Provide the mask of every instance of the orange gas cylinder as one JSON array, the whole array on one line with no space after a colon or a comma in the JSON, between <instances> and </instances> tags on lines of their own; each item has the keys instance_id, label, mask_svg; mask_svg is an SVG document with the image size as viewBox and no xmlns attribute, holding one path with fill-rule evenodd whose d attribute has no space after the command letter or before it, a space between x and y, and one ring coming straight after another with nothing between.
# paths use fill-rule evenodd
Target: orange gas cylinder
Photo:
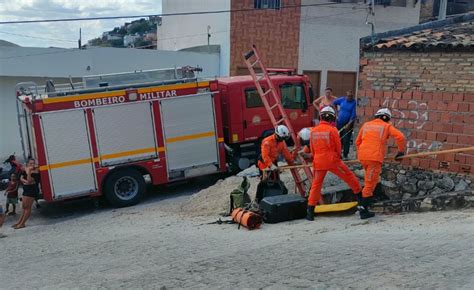
<instances>
[{"instance_id":1,"label":"orange gas cylinder","mask_svg":"<svg viewBox=\"0 0 474 290\"><path fill-rule=\"evenodd\" d=\"M244 208L238 208L234 209L231 215L234 222L235 222L249 229L249 230L258 229L262 223L262 216L254 212L247 210L242 209Z\"/></svg>"}]
</instances>

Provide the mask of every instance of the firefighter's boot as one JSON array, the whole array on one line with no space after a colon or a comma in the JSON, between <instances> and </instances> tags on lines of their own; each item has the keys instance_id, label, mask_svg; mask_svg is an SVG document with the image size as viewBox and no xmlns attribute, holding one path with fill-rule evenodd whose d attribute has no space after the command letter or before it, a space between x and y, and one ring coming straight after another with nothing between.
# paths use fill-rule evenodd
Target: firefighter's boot
<instances>
[{"instance_id":1,"label":"firefighter's boot","mask_svg":"<svg viewBox=\"0 0 474 290\"><path fill-rule=\"evenodd\" d=\"M314 216L315 206L309 206L308 204L307 209L307 214L306 219L309 221L314 221Z\"/></svg>"},{"instance_id":2,"label":"firefighter's boot","mask_svg":"<svg viewBox=\"0 0 474 290\"><path fill-rule=\"evenodd\" d=\"M358 207L359 213L361 219L366 219L371 218L375 216L375 214L369 210L369 207L371 203L371 198L367 198L361 197L359 203Z\"/></svg>"}]
</instances>

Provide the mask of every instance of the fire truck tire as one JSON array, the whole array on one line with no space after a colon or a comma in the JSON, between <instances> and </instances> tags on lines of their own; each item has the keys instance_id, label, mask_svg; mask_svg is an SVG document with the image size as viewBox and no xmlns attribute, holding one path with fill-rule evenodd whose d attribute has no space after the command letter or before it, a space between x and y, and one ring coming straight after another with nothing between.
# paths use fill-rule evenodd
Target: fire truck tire
<instances>
[{"instance_id":1,"label":"fire truck tire","mask_svg":"<svg viewBox=\"0 0 474 290\"><path fill-rule=\"evenodd\" d=\"M134 169L123 169L111 173L108 177L105 184L105 195L108 201L115 207L122 207L131 206L139 203L145 192L146 188L146 184L144 179L141 173Z\"/></svg>"}]
</instances>

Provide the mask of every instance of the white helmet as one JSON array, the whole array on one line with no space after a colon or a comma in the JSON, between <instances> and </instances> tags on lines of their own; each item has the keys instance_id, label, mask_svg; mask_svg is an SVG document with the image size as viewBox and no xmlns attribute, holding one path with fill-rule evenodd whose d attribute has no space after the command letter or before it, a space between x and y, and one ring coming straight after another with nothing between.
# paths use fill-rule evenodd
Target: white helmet
<instances>
[{"instance_id":1,"label":"white helmet","mask_svg":"<svg viewBox=\"0 0 474 290\"><path fill-rule=\"evenodd\" d=\"M284 125L278 125L275 129L275 134L279 137L283 139L286 139L290 137L290 133L288 128Z\"/></svg>"},{"instance_id":2,"label":"white helmet","mask_svg":"<svg viewBox=\"0 0 474 290\"><path fill-rule=\"evenodd\" d=\"M386 116L391 119L392 117L391 111L387 108L381 108L383 109L379 109L375 114L375 117L382 116Z\"/></svg>"},{"instance_id":3,"label":"white helmet","mask_svg":"<svg viewBox=\"0 0 474 290\"><path fill-rule=\"evenodd\" d=\"M335 117L336 116L336 112L335 111L331 106L327 106L323 108L322 108L320 113L322 114L320 115L327 113L325 114L329 114Z\"/></svg>"},{"instance_id":4,"label":"white helmet","mask_svg":"<svg viewBox=\"0 0 474 290\"><path fill-rule=\"evenodd\" d=\"M308 128L304 128L299 131L298 136L304 141L309 141L310 139L311 130Z\"/></svg>"}]
</instances>

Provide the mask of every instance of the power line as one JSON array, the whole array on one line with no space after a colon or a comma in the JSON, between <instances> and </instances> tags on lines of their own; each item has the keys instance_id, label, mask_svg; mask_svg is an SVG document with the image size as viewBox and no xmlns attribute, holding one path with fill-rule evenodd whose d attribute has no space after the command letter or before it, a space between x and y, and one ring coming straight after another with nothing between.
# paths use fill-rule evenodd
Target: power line
<instances>
[{"instance_id":1,"label":"power line","mask_svg":"<svg viewBox=\"0 0 474 290\"><path fill-rule=\"evenodd\" d=\"M60 51L56 51L40 53L21 55L6 57L0 57L0 60L5 59L9 59L27 57L31 56L46 55L52 54L67 53L76 51L76 49L61 49ZM356 14L362 12L364 12L359 9L355 9L356 11L345 12L336 14L324 15L312 17L306 17L301 21L304 23L313 24L307 20L312 20L322 18L332 17L337 16L349 14ZM207 35L207 33L197 33L199 34L186 35L177 37L161 38L157 40L159 42L165 40L170 40L186 38L201 36ZM211 32L211 34L226 33L231 31L229 30L224 30L220 31ZM90 47L85 50L99 49L104 47ZM135 47L135 49L142 48L150 46L149 45L141 47Z\"/></svg>"},{"instance_id":2,"label":"power line","mask_svg":"<svg viewBox=\"0 0 474 290\"><path fill-rule=\"evenodd\" d=\"M171 13L157 14L139 15L117 16L88 17L80 18L70 18L54 19L32 20L24 20L2 21L1 20L0 25L9 24L16 24L39 23L62 22L85 21L99 20L122 19L136 18L157 17L180 16L193 15L197 15L216 14L225 13L246 12L268 10L274 10L278 11L279 9L266 9L246 8L241 9L219 10L211 11L189 12ZM347 3L342 3L326 2L328 3L308 4L281 6L280 9L303 8L307 7L326 6L338 4L338 5Z\"/></svg>"},{"instance_id":3,"label":"power line","mask_svg":"<svg viewBox=\"0 0 474 290\"><path fill-rule=\"evenodd\" d=\"M29 35L13 33L8 32L0 31L1 34L4 34L17 36L31 38L45 40L59 41L64 42L78 42L74 40L59 39L55 38L50 38L40 37Z\"/></svg>"}]
</instances>

